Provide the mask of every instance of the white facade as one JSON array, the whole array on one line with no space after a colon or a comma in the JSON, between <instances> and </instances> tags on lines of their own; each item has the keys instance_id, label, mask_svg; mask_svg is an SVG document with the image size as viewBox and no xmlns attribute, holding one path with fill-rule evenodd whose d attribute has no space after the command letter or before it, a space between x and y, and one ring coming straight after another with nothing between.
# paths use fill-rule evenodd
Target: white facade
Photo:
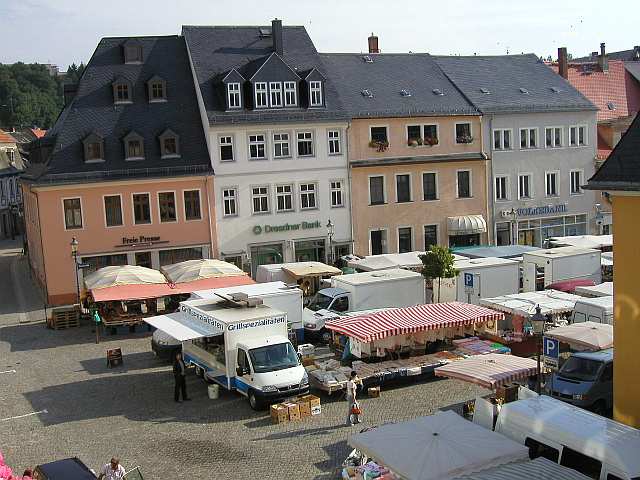
<instances>
[{"instance_id":1,"label":"white facade","mask_svg":"<svg viewBox=\"0 0 640 480\"><path fill-rule=\"evenodd\" d=\"M215 176L216 228L220 257L252 269L253 274L259 264L311 260L326 261L330 256L327 224L330 219L336 228L332 240L334 259L351 248L350 202L346 136L347 123L342 121L333 123L239 125L231 124L210 127L208 138Z\"/></svg>"},{"instance_id":2,"label":"white facade","mask_svg":"<svg viewBox=\"0 0 640 480\"><path fill-rule=\"evenodd\" d=\"M494 234L498 245L515 243L542 246L546 238L558 235L575 235L595 233L596 193L579 188L594 174L597 140L595 111L486 115L483 119L485 150L491 155L491 182L488 189L493 219ZM551 144L546 141L550 134Z\"/></svg>"}]
</instances>

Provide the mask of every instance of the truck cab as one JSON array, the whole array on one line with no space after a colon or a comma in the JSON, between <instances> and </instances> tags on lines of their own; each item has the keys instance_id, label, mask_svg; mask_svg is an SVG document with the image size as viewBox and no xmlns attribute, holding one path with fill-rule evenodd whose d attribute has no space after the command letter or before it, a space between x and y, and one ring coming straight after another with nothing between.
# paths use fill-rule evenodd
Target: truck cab
<instances>
[{"instance_id":1,"label":"truck cab","mask_svg":"<svg viewBox=\"0 0 640 480\"><path fill-rule=\"evenodd\" d=\"M303 312L303 323L308 335L314 336L326 343L330 341L331 337L330 333L325 327L326 320L333 319L339 314L349 312L351 304L350 293L346 290L334 287L319 290L314 296Z\"/></svg>"}]
</instances>

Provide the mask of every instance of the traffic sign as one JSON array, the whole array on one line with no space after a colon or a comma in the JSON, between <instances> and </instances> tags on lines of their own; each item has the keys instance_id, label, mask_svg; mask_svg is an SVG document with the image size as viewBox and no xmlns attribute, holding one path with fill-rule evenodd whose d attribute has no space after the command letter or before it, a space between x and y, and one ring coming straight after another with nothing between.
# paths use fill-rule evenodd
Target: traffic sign
<instances>
[{"instance_id":1,"label":"traffic sign","mask_svg":"<svg viewBox=\"0 0 640 480\"><path fill-rule=\"evenodd\" d=\"M548 366L557 368L559 365L559 340L547 337L543 337L543 352L544 364Z\"/></svg>"},{"instance_id":2,"label":"traffic sign","mask_svg":"<svg viewBox=\"0 0 640 480\"><path fill-rule=\"evenodd\" d=\"M472 273L464 273L464 283L465 287L469 288L473 288L474 284L474 277Z\"/></svg>"}]
</instances>

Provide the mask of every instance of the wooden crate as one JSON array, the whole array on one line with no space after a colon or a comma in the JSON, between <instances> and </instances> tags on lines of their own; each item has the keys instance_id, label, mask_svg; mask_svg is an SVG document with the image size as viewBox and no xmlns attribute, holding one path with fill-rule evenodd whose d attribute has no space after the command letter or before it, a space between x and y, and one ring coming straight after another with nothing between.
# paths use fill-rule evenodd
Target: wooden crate
<instances>
[{"instance_id":1,"label":"wooden crate","mask_svg":"<svg viewBox=\"0 0 640 480\"><path fill-rule=\"evenodd\" d=\"M57 330L75 327L79 327L80 321L80 312L77 306L66 307L54 308L50 319L48 319L48 327Z\"/></svg>"}]
</instances>

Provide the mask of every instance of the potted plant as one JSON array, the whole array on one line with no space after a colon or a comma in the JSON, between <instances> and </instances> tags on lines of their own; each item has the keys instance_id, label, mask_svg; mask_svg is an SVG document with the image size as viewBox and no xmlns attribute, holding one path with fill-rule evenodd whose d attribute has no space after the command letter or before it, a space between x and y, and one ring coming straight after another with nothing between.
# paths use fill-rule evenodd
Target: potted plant
<instances>
[{"instance_id":1,"label":"potted plant","mask_svg":"<svg viewBox=\"0 0 640 480\"><path fill-rule=\"evenodd\" d=\"M412 147L416 147L422 144L422 139L418 138L410 138L408 141L408 146Z\"/></svg>"},{"instance_id":2,"label":"potted plant","mask_svg":"<svg viewBox=\"0 0 640 480\"><path fill-rule=\"evenodd\" d=\"M385 140L382 141L378 140L372 140L368 143L371 148L375 148L378 152L382 152L386 151L389 145L389 142Z\"/></svg>"},{"instance_id":3,"label":"potted plant","mask_svg":"<svg viewBox=\"0 0 640 480\"><path fill-rule=\"evenodd\" d=\"M438 138L432 137L426 137L425 140L425 144L429 146L431 146L438 145L439 141L438 142Z\"/></svg>"},{"instance_id":4,"label":"potted plant","mask_svg":"<svg viewBox=\"0 0 640 480\"><path fill-rule=\"evenodd\" d=\"M468 144L473 142L473 137L469 135L464 135L457 137L457 143L461 143Z\"/></svg>"}]
</instances>

